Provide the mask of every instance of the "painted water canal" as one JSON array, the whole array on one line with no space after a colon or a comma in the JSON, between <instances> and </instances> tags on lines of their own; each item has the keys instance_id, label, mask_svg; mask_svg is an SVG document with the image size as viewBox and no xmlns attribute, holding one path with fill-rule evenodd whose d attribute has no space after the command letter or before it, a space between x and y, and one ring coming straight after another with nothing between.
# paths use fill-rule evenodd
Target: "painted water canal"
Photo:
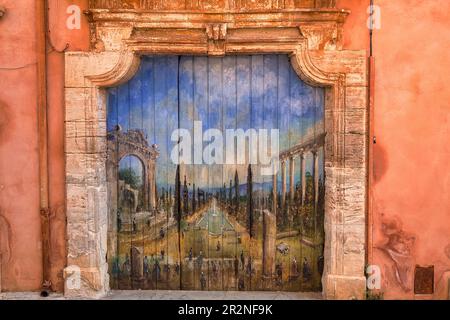
<instances>
[{"instance_id":1,"label":"painted water canal","mask_svg":"<svg viewBox=\"0 0 450 320\"><path fill-rule=\"evenodd\" d=\"M225 232L231 231L235 231L232 225L226 216L225 213L218 208L216 199L214 199L211 206L201 219L197 222L196 227L204 230L208 230L209 234L216 236L222 235Z\"/></svg>"}]
</instances>

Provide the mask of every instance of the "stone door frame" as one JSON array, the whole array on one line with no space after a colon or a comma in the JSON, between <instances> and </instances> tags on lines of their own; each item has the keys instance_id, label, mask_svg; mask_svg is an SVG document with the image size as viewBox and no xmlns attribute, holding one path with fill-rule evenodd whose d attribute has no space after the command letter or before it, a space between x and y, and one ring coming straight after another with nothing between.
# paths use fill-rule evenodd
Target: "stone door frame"
<instances>
[{"instance_id":1,"label":"stone door frame","mask_svg":"<svg viewBox=\"0 0 450 320\"><path fill-rule=\"evenodd\" d=\"M65 133L68 266L65 270L65 296L70 297L102 297L110 291L107 259L108 249L108 231L113 230L108 212L107 172L106 168L107 140L106 120L107 116L106 88L118 85L131 79L139 69L141 55L176 55L287 54L297 74L310 85L325 87L325 176L325 267L322 281L324 299L364 299L366 283L365 274L367 171L368 129L366 52L342 50L342 26L349 12L335 9L301 9L272 12L216 12L210 13L185 11L157 12L132 9L121 10L93 9L88 13L91 23L91 52L66 52L65 95Z\"/></svg>"}]
</instances>

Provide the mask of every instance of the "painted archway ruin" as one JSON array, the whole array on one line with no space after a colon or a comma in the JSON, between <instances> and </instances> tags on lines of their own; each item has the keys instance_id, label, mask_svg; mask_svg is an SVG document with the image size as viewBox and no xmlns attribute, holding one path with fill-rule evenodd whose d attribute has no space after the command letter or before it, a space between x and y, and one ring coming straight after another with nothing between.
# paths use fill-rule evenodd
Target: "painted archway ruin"
<instances>
[{"instance_id":1,"label":"painted archway ruin","mask_svg":"<svg viewBox=\"0 0 450 320\"><path fill-rule=\"evenodd\" d=\"M105 88L130 80L138 69L141 55L149 54L166 55L214 55L278 53L290 55L292 65L299 76L309 84L324 87L326 91L325 112L325 172L326 176L325 197L325 268L322 281L324 297L334 299L363 298L365 291L365 265L366 223L367 83L365 51L342 51L341 35L343 23L349 12L335 9L333 1L303 1L301 6L279 6L277 1L264 1L254 8L251 1L207 1L215 4L203 8L187 7L176 2L169 8L159 8L156 1L92 1L90 10L92 51L87 53L70 52L66 54L66 155L68 267L65 273L66 281L65 295L72 297L81 296L100 297L109 291L107 254L108 215L106 103ZM80 269L81 287L72 287L71 278L77 275L70 271Z\"/></svg>"}]
</instances>

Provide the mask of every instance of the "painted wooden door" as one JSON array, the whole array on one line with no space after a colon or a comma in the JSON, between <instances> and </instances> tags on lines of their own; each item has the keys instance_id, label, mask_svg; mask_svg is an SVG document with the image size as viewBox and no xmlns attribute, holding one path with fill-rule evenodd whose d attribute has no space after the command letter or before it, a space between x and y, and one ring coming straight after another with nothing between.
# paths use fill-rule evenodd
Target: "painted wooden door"
<instances>
[{"instance_id":1,"label":"painted wooden door","mask_svg":"<svg viewBox=\"0 0 450 320\"><path fill-rule=\"evenodd\" d=\"M308 86L297 75L285 55L255 55L251 56L207 57L172 56L162 57L143 57L140 69L133 79L121 86L108 89L108 176L110 215L109 260L112 289L256 290L320 291L323 267L324 175L324 89Z\"/></svg>"}]
</instances>

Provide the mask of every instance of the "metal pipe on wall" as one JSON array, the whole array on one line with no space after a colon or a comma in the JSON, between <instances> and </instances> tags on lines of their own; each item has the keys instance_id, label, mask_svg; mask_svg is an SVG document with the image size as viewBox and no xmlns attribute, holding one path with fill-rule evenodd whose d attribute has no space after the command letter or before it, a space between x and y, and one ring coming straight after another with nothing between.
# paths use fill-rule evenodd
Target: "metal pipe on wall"
<instances>
[{"instance_id":1,"label":"metal pipe on wall","mask_svg":"<svg viewBox=\"0 0 450 320\"><path fill-rule=\"evenodd\" d=\"M37 66L37 98L38 120L39 165L39 185L40 209L42 242L42 274L43 275L41 296L47 296L52 286L50 279L50 246L49 207L49 187L48 164L48 125L47 102L47 41L48 15L47 11L48 5L47 0L36 1L36 44Z\"/></svg>"},{"instance_id":2,"label":"metal pipe on wall","mask_svg":"<svg viewBox=\"0 0 450 320\"><path fill-rule=\"evenodd\" d=\"M373 155L374 144L376 144L376 138L374 134L374 109L375 87L375 58L373 54L373 27L374 1L370 0L370 18L369 39L370 43L369 47L368 70L368 78L369 80L368 87L368 141L367 168L368 172L367 177L367 207L366 244L366 264L368 265L372 263L373 259L373 192L372 192L374 160Z\"/></svg>"},{"instance_id":3,"label":"metal pipe on wall","mask_svg":"<svg viewBox=\"0 0 450 320\"><path fill-rule=\"evenodd\" d=\"M3 259L2 254L0 251L0 294L2 291L2 263Z\"/></svg>"}]
</instances>

